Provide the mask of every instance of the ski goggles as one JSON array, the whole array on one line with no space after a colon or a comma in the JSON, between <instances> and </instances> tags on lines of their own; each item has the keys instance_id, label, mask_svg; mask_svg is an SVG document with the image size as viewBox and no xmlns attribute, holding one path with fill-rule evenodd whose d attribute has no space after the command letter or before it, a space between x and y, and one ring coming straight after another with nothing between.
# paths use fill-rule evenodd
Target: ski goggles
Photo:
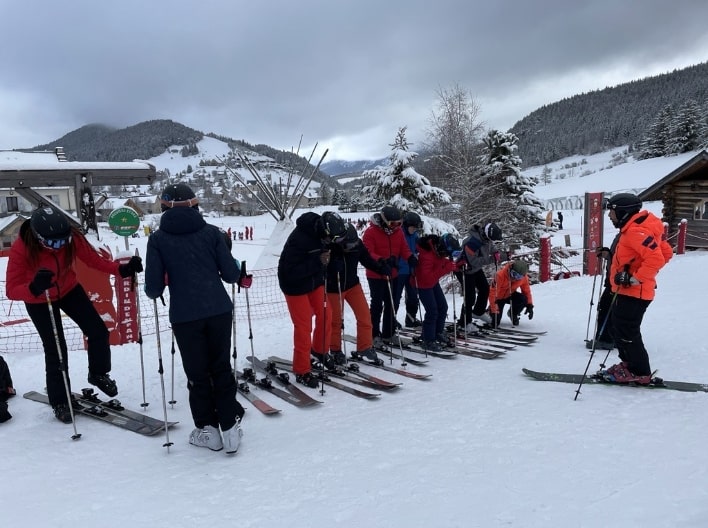
<instances>
[{"instance_id":1,"label":"ski goggles","mask_svg":"<svg viewBox=\"0 0 708 528\"><path fill-rule=\"evenodd\" d=\"M386 222L387 226L392 229L403 226L402 225L402 221L389 221L391 222Z\"/></svg>"},{"instance_id":2,"label":"ski goggles","mask_svg":"<svg viewBox=\"0 0 708 528\"><path fill-rule=\"evenodd\" d=\"M513 269L510 269L510 275L512 279L512 280L516 281L521 280L524 276L524 275L519 273Z\"/></svg>"},{"instance_id":3,"label":"ski goggles","mask_svg":"<svg viewBox=\"0 0 708 528\"><path fill-rule=\"evenodd\" d=\"M57 250L63 247L71 241L71 234L67 237L53 239L41 237L40 235L36 235L38 239L42 245L50 249Z\"/></svg>"}]
</instances>

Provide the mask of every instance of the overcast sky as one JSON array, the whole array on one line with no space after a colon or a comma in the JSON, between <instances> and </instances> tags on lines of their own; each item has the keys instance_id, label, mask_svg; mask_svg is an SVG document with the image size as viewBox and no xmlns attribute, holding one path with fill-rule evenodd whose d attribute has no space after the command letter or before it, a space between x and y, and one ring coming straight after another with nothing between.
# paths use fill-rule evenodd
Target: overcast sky
<instances>
[{"instance_id":1,"label":"overcast sky","mask_svg":"<svg viewBox=\"0 0 708 528\"><path fill-rule=\"evenodd\" d=\"M708 3L704 0L595 0L586 3L563 0L509 0L501 2L479 2L472 0L249 0L149 0L93 1L0 0L0 149L30 147L50 142L85 124L96 122L123 128L149 119L171 119L195 129L289 150L303 137L302 153L308 154L315 142L319 142L318 154L329 148L326 160L378 158L388 154L398 127L406 125L413 150L423 141L439 89L458 85L474 96L487 127L506 130L538 107L572 95L708 61Z\"/></svg>"}]
</instances>

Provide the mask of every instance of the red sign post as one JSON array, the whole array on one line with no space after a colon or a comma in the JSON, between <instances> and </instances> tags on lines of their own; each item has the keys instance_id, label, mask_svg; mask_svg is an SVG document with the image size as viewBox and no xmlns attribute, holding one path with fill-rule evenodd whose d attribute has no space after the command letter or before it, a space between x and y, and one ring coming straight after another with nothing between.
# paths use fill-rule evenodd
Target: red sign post
<instances>
[{"instance_id":1,"label":"red sign post","mask_svg":"<svg viewBox=\"0 0 708 528\"><path fill-rule=\"evenodd\" d=\"M598 248L602 247L603 237L604 221L603 199L604 193L585 193L584 238L583 273L587 275L595 275L600 273L601 269L596 252Z\"/></svg>"}]
</instances>

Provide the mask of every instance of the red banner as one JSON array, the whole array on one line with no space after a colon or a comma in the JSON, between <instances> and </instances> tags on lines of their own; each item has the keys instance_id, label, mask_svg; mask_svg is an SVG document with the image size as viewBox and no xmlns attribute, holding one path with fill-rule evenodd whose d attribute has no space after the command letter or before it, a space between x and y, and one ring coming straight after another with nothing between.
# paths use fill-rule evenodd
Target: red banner
<instances>
[{"instance_id":1,"label":"red banner","mask_svg":"<svg viewBox=\"0 0 708 528\"><path fill-rule=\"evenodd\" d=\"M77 277L109 331L109 341L111 345L116 345L121 344L121 338L117 324L117 320L115 308L113 304L113 296L110 281L110 275L89 267L84 264L80 259L75 259L75 269ZM98 248L97 251L105 258L112 258L110 251L104 248ZM86 349L87 343L84 335L84 344Z\"/></svg>"},{"instance_id":2,"label":"red banner","mask_svg":"<svg viewBox=\"0 0 708 528\"><path fill-rule=\"evenodd\" d=\"M134 343L139 341L139 316L137 308L137 301L136 297L138 292L133 282L132 278L122 278L117 276L115 280L115 285L117 304L118 322L121 344ZM127 263L131 257L126 257L116 260L120 264Z\"/></svg>"},{"instance_id":3,"label":"red banner","mask_svg":"<svg viewBox=\"0 0 708 528\"><path fill-rule=\"evenodd\" d=\"M594 275L599 274L601 269L596 252L598 248L602 247L604 226L604 218L603 201L604 193L585 193L584 238L583 273L587 275Z\"/></svg>"}]
</instances>

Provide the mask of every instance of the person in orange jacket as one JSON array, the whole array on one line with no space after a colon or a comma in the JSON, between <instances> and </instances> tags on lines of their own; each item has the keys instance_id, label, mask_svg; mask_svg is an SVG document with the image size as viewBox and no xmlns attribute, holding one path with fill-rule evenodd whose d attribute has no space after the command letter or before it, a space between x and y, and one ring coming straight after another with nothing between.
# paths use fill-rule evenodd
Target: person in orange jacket
<instances>
[{"instance_id":1,"label":"person in orange jacket","mask_svg":"<svg viewBox=\"0 0 708 528\"><path fill-rule=\"evenodd\" d=\"M489 299L492 327L498 327L501 321L503 308L508 302L511 306L507 313L512 322L513 326L518 326L522 312L527 314L530 320L534 315L534 307L528 275L528 264L522 260L514 260L503 266L496 274L490 289Z\"/></svg>"},{"instance_id":2,"label":"person in orange jacket","mask_svg":"<svg viewBox=\"0 0 708 528\"><path fill-rule=\"evenodd\" d=\"M641 335L641 324L647 308L654 298L657 285L656 276L661 268L672 258L673 250L664 237L664 226L660 219L648 211L641 209L642 203L638 196L630 193L620 193L610 198L607 203L608 215L614 226L620 229L610 266L611 287L614 295L614 303L610 310L611 329L621 362L607 369L606 373L614 382L627 383L649 384L651 380L651 369L648 354Z\"/></svg>"}]
</instances>

